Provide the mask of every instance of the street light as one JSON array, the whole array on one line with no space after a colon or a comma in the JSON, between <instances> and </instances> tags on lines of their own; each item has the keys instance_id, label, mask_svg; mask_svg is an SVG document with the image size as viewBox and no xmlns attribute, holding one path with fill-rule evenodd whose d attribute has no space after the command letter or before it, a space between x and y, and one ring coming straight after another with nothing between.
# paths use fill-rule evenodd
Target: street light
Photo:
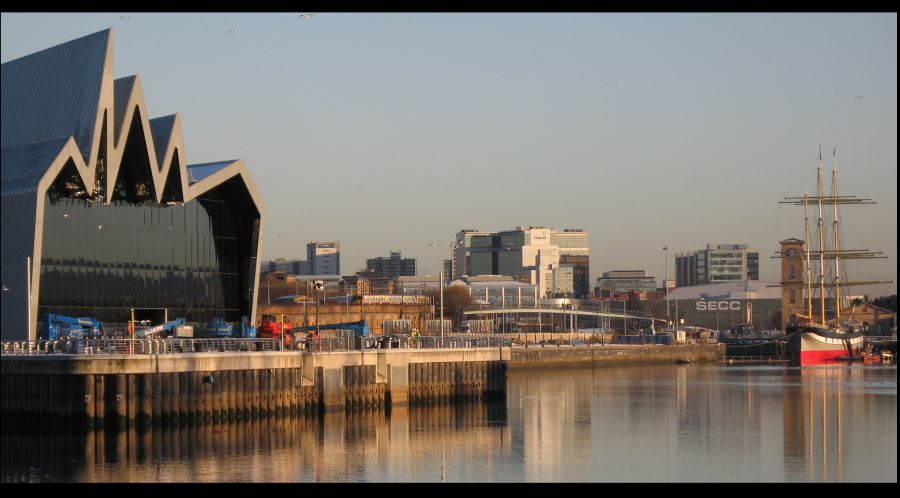
<instances>
[{"instance_id":1,"label":"street light","mask_svg":"<svg viewBox=\"0 0 900 498\"><path fill-rule=\"evenodd\" d=\"M665 279L664 284L666 292L666 301L667 321L670 317L669 300L668 265L668 247L664 246L663 248L665 256Z\"/></svg>"}]
</instances>

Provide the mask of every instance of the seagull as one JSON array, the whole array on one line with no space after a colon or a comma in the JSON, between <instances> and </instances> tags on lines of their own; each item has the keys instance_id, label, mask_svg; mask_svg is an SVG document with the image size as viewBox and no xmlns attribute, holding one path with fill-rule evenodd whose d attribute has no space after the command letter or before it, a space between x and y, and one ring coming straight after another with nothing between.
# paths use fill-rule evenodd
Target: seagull
<instances>
[{"instance_id":1,"label":"seagull","mask_svg":"<svg viewBox=\"0 0 900 498\"><path fill-rule=\"evenodd\" d=\"M239 32L237 28L231 28L233 29L229 29L228 32L229 34L233 33L237 33Z\"/></svg>"},{"instance_id":2,"label":"seagull","mask_svg":"<svg viewBox=\"0 0 900 498\"><path fill-rule=\"evenodd\" d=\"M127 22L129 20L133 18L130 16L126 16L122 15L124 16L120 16L120 20Z\"/></svg>"},{"instance_id":3,"label":"seagull","mask_svg":"<svg viewBox=\"0 0 900 498\"><path fill-rule=\"evenodd\" d=\"M301 14L297 17L303 18L305 20L309 20L316 14Z\"/></svg>"},{"instance_id":4,"label":"seagull","mask_svg":"<svg viewBox=\"0 0 900 498\"><path fill-rule=\"evenodd\" d=\"M857 98L855 99L859 100L863 98L863 96L861 95L859 95L855 97Z\"/></svg>"}]
</instances>

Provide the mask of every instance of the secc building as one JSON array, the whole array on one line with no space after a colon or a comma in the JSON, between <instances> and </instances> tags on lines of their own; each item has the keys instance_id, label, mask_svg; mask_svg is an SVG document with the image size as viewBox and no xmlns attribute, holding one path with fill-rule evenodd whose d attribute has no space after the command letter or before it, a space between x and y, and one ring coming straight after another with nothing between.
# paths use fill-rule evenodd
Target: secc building
<instances>
[{"instance_id":1,"label":"secc building","mask_svg":"<svg viewBox=\"0 0 900 498\"><path fill-rule=\"evenodd\" d=\"M757 330L779 330L781 313L781 290L777 283L754 280L737 281L677 288L669 292L669 308L674 318L677 305L678 317L684 319L684 325L702 327L717 330L728 330L732 325L741 324L748 325Z\"/></svg>"},{"instance_id":2,"label":"secc building","mask_svg":"<svg viewBox=\"0 0 900 498\"><path fill-rule=\"evenodd\" d=\"M203 324L217 317L236 322L246 315L254 323L264 212L262 201L243 161L235 160L187 165L179 114L150 118L139 75L113 79L113 29L108 29L2 64L2 340L34 339L39 335L41 317L46 313L95 318L107 324L126 323L134 311L157 313L163 309L169 320L184 317L188 322Z\"/></svg>"}]
</instances>

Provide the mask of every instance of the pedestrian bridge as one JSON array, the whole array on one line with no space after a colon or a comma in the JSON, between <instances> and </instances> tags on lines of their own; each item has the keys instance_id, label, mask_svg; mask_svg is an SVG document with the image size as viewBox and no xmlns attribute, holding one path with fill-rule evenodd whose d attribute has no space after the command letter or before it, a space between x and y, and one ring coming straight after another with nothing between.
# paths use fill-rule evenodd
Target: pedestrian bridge
<instances>
[{"instance_id":1,"label":"pedestrian bridge","mask_svg":"<svg viewBox=\"0 0 900 498\"><path fill-rule=\"evenodd\" d=\"M635 319L667 323L667 320L654 318L642 315L634 314L605 312L590 310L578 310L554 308L504 308L500 309L487 309L464 311L463 315L468 316L491 315L529 314L542 315L544 314L586 317L604 317L621 319L625 318L630 319Z\"/></svg>"}]
</instances>

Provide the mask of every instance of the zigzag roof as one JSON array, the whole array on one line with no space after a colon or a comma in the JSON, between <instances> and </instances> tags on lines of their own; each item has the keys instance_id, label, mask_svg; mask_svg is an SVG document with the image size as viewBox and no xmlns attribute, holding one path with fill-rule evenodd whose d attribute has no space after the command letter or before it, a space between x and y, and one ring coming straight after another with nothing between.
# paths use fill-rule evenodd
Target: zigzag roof
<instances>
[{"instance_id":1,"label":"zigzag roof","mask_svg":"<svg viewBox=\"0 0 900 498\"><path fill-rule=\"evenodd\" d=\"M108 29L2 64L2 195L40 190L39 184L50 184L68 160L73 161L84 185L93 194L98 186L103 188L105 202L110 202L118 179L128 137L142 135L149 167L146 175L151 179L156 202L161 202L171 168L176 168L180 189L173 189L183 197L173 200L186 202L233 176L241 174L260 212L263 204L242 161L234 160L188 166L185 162L181 117L177 114L150 119L139 75L113 79L113 28ZM105 185L95 185L101 145L105 145ZM62 158L60 152L71 151Z\"/></svg>"}]
</instances>

